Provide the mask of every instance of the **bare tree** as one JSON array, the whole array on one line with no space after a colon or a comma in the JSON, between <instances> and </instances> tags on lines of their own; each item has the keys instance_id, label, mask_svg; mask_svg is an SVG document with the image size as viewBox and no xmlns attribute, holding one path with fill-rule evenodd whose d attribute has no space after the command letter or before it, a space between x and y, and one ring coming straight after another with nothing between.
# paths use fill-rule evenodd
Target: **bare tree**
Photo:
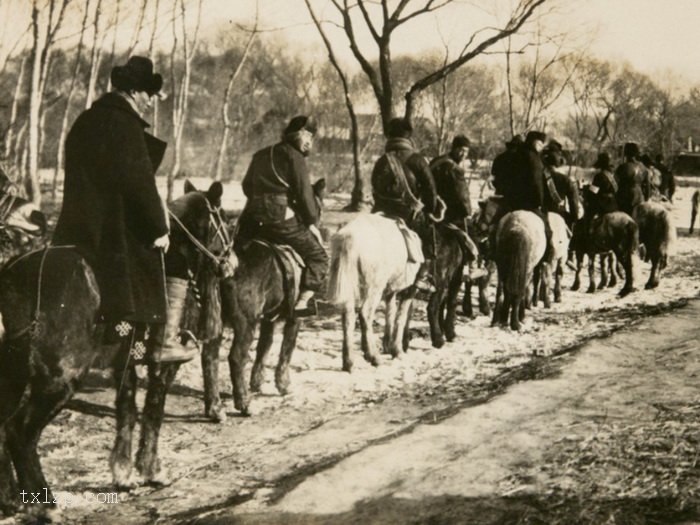
<instances>
[{"instance_id":1,"label":"bare tree","mask_svg":"<svg viewBox=\"0 0 700 525\"><path fill-rule=\"evenodd\" d=\"M66 97L66 101L60 128L55 168L52 185L52 196L55 201L57 192L58 176L63 166L65 141L67 133L70 110L77 82L79 76L84 44L84 37L88 24L91 0L87 0L81 24L81 30L75 54L69 88Z\"/></svg>"},{"instance_id":2,"label":"bare tree","mask_svg":"<svg viewBox=\"0 0 700 525\"><path fill-rule=\"evenodd\" d=\"M156 64L155 41L158 25L160 0L155 0L154 5L154 15L148 49L148 55L153 63L155 69ZM158 132L159 98L155 98L152 105L152 118L153 134L157 136ZM139 20L140 20L139 24L143 23L142 22L147 0L144 0L141 13ZM131 55L131 49L128 54Z\"/></svg>"},{"instance_id":3,"label":"bare tree","mask_svg":"<svg viewBox=\"0 0 700 525\"><path fill-rule=\"evenodd\" d=\"M343 90L347 110L351 126L350 133L353 151L354 184L348 211L357 211L368 208L370 204L370 197L368 193L366 181L362 175L360 156L360 142L358 121L350 93L349 82L346 74L340 66L334 50L321 22L312 7L310 0L305 0L306 5L310 15L327 49L329 60L336 71L340 80Z\"/></svg>"},{"instance_id":4,"label":"bare tree","mask_svg":"<svg viewBox=\"0 0 700 525\"><path fill-rule=\"evenodd\" d=\"M41 204L41 194L39 180L39 157L41 113L46 77L48 70L51 50L56 34L62 23L68 0L48 0L48 6L39 6L39 0L33 0L32 7L32 33L33 37L32 54L32 69L30 91L28 142L27 146L28 168L28 178L25 182L28 194L34 203ZM47 13L45 30L42 35L42 17L40 13L40 8Z\"/></svg>"},{"instance_id":5,"label":"bare tree","mask_svg":"<svg viewBox=\"0 0 700 525\"><path fill-rule=\"evenodd\" d=\"M186 9L185 0L174 0L174 5L172 21L173 27L173 46L171 54L171 76L173 91L173 105L172 116L173 124L172 128L174 142L173 146L174 158L167 182L167 201L172 199L174 180L181 168L182 138L187 116L192 63L197 48L202 7L202 0L198 0L196 19L191 41L188 40ZM182 43L183 73L178 83L176 76L176 57L178 46L177 7L179 1Z\"/></svg>"},{"instance_id":6,"label":"bare tree","mask_svg":"<svg viewBox=\"0 0 700 525\"><path fill-rule=\"evenodd\" d=\"M229 99L235 80L239 75L247 58L253 42L257 34L259 22L258 11L258 4L256 1L256 9L255 20L253 28L250 32L240 58L238 62L231 72L224 92L221 113L223 128L214 170L214 178L218 181L222 180L223 166L227 148L231 127L231 121L229 115Z\"/></svg>"},{"instance_id":7,"label":"bare tree","mask_svg":"<svg viewBox=\"0 0 700 525\"><path fill-rule=\"evenodd\" d=\"M92 48L90 57L90 69L85 107L86 109L90 108L94 99L102 52L102 46L104 39L101 32L100 25L102 6L102 0L97 0L93 20L93 35Z\"/></svg>"},{"instance_id":8,"label":"bare tree","mask_svg":"<svg viewBox=\"0 0 700 525\"><path fill-rule=\"evenodd\" d=\"M331 0L342 19L341 26L345 33L352 52L369 82L379 106L384 126L394 116L395 108L391 45L391 40L394 32L406 23L418 17L432 13L452 3L455 0L400 0L392 10L388 0L373 2L366 0L358 0L354 2L347 0ZM433 71L427 73L412 84L405 93L405 117L411 120L417 96L427 88L483 53L499 41L519 31L524 24L546 0L519 0L503 28L484 28L473 33L457 57ZM358 9L361 16L359 20L370 34L376 45L379 63L375 66L359 47L355 25L358 19L354 14ZM380 11L374 18L379 18L381 23L375 24L372 14ZM477 39L486 32L491 34L476 43ZM417 6L411 11L409 6Z\"/></svg>"}]
</instances>

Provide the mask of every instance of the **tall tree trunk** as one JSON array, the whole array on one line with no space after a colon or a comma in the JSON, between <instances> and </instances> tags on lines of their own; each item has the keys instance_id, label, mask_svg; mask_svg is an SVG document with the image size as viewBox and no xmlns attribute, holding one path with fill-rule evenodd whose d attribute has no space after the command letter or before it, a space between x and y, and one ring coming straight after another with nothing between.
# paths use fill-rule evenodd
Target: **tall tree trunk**
<instances>
[{"instance_id":1,"label":"tall tree trunk","mask_svg":"<svg viewBox=\"0 0 700 525\"><path fill-rule=\"evenodd\" d=\"M154 17L152 30L149 43L148 52L149 57L154 65L154 71L156 68L157 63L154 43L158 25L159 9L160 0L155 0L154 5ZM155 136L157 136L159 127L158 123L159 117L159 99L155 98L152 105L152 131ZM146 4L146 0L144 0L144 3L142 7L142 12L141 21L143 18L143 13L145 10Z\"/></svg>"},{"instance_id":2,"label":"tall tree trunk","mask_svg":"<svg viewBox=\"0 0 700 525\"><path fill-rule=\"evenodd\" d=\"M101 11L102 0L97 0L93 24L94 29L93 42L91 54L90 72L85 107L86 109L90 108L95 96L95 92L101 57L100 31L99 26Z\"/></svg>"},{"instance_id":3,"label":"tall tree trunk","mask_svg":"<svg viewBox=\"0 0 700 525\"><path fill-rule=\"evenodd\" d=\"M32 66L30 90L29 118L28 157L28 179L25 184L29 197L35 204L39 205L41 201L39 178L39 134L41 98L41 43L39 28L39 11L35 0L32 7L33 48L32 53Z\"/></svg>"},{"instance_id":4,"label":"tall tree trunk","mask_svg":"<svg viewBox=\"0 0 700 525\"><path fill-rule=\"evenodd\" d=\"M8 130L5 139L5 158L8 160L12 153L12 144L14 133L14 129L17 117L19 100L22 88L24 78L24 74L27 62L31 55L25 54L22 59L15 88L13 95L13 99L11 109L10 118L8 126Z\"/></svg>"},{"instance_id":5,"label":"tall tree trunk","mask_svg":"<svg viewBox=\"0 0 700 525\"><path fill-rule=\"evenodd\" d=\"M91 0L87 0L81 26L81 30L72 71L72 76L71 81L66 99L66 103L63 114L59 136L56 160L56 164L52 184L52 197L54 201L56 200L59 173L63 167L65 142L67 133L69 116L76 85L80 70L80 66L84 44L84 37L87 26L87 22Z\"/></svg>"},{"instance_id":6,"label":"tall tree trunk","mask_svg":"<svg viewBox=\"0 0 700 525\"><path fill-rule=\"evenodd\" d=\"M223 167L227 148L231 125L230 119L228 114L229 108L229 98L235 81L240 73L248 55L257 31L258 23L257 10L256 15L255 27L247 41L238 64L231 72L224 94L221 112L223 129L214 171L214 179L218 181L222 180Z\"/></svg>"}]
</instances>

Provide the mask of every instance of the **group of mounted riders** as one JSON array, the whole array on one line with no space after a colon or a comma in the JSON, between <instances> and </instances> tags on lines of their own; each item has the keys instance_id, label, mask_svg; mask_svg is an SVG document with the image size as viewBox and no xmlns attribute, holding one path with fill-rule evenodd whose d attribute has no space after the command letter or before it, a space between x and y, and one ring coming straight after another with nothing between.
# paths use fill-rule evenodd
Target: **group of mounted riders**
<instances>
[{"instance_id":1,"label":"group of mounted riders","mask_svg":"<svg viewBox=\"0 0 700 525\"><path fill-rule=\"evenodd\" d=\"M112 89L78 117L67 138L64 200L52 244L75 246L95 272L101 295L100 320L109 327L104 337L130 346L134 362L145 359L157 362L184 362L198 355L196 346L182 344L179 335L189 280L183 254L171 250L168 211L158 194L155 178L166 144L146 132L148 125L142 116L162 88L162 76L154 72L152 61L135 55L123 66L114 67L111 74ZM234 249L243 251L252 239L291 246L305 263L295 310L299 316L309 312L309 300L322 289L329 263L319 229L319 213L306 162L318 127L313 117L297 116L284 128L281 141L255 153L242 184L247 200L237 225ZM423 262L415 284L417 290L432 292L431 263L435 256L433 228L438 221L456 231L467 264L479 256L477 245L467 232L472 211L467 178L461 164L469 153L470 141L464 134L455 136L449 152L430 161L415 147L411 122L397 117L387 123L385 153L376 161L371 178L374 202L373 212L395 219L417 233L422 242ZM502 205L492 223L490 246L494 246L495 224L510 211L528 210L542 218L551 250L551 232L546 213L561 213L570 227L581 217L578 182L556 169L565 163L563 146L540 131L529 131L524 140L516 135L492 162L493 185ZM624 161L614 172L609 154L601 152L594 166L598 170L586 190L592 194L582 222L588 224L594 215L620 210L631 214L634 207L659 191L672 198L673 178L658 156L655 166L633 142L624 146ZM586 227L575 230L585 236Z\"/></svg>"}]
</instances>

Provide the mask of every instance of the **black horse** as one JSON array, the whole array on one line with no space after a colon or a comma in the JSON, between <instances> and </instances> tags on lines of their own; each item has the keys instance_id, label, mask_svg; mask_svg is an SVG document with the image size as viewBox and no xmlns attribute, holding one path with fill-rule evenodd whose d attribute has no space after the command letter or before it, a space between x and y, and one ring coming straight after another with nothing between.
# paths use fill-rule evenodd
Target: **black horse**
<instances>
[{"instance_id":1,"label":"black horse","mask_svg":"<svg viewBox=\"0 0 700 525\"><path fill-rule=\"evenodd\" d=\"M254 339L259 324L259 333L255 361L251 372L250 387L252 391L259 392L263 381L264 361L271 347L276 324L283 322L283 339L275 375L275 385L282 396L288 392L290 383L288 368L296 343L300 322L293 309L287 289L288 285L282 262L274 250L268 245L253 241L246 247L237 248L239 264L233 276L221 282L222 312L225 323L233 328L234 337L228 358L233 391L234 407L244 415L249 415L250 400L245 375L248 353ZM205 395L205 414L218 423L227 417L220 396L218 385L218 360L220 339L204 346L202 357ZM320 178L313 186L316 202L321 212L325 180Z\"/></svg>"},{"instance_id":2,"label":"black horse","mask_svg":"<svg viewBox=\"0 0 700 525\"><path fill-rule=\"evenodd\" d=\"M117 391L116 402L117 435L110 459L115 485L125 487L131 486L131 438L136 419L136 374L124 345L101 347L104 326L96 323L100 298L94 274L82 257L71 247L52 247L23 255L10 261L0 272L0 310L5 330L0 346L0 506L6 514L18 510L20 492L48 492L48 501L53 499L37 453L37 446L43 429L60 411L75 393L96 357L111 353ZM188 193L176 201L171 249L184 254L188 264L199 264L208 257L224 259L227 248L216 233L222 220L219 210L222 187L215 182L207 192L199 192L190 187ZM146 483L160 483L157 443L167 391L179 367L176 363L158 364L151 363L148 368L149 384L142 419L142 431L136 464ZM55 505L30 506L27 510L32 514L45 517L56 512Z\"/></svg>"}]
</instances>

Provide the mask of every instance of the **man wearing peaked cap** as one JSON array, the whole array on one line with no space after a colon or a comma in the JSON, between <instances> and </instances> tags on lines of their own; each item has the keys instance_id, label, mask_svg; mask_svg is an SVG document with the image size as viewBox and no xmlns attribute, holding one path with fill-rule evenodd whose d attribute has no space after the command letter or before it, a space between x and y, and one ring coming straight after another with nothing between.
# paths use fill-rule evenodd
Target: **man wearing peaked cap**
<instances>
[{"instance_id":1,"label":"man wearing peaked cap","mask_svg":"<svg viewBox=\"0 0 700 525\"><path fill-rule=\"evenodd\" d=\"M255 152L242 184L247 201L239 222L237 245L242 248L249 240L258 238L272 243L289 245L301 256L306 265L300 287L300 295L295 308L298 314L309 313L309 300L320 290L328 269L328 257L322 244L318 227L320 211L310 181L309 171L305 159L311 151L317 128L315 120L310 116L299 115L291 119L284 130L281 142Z\"/></svg>"}]
</instances>

